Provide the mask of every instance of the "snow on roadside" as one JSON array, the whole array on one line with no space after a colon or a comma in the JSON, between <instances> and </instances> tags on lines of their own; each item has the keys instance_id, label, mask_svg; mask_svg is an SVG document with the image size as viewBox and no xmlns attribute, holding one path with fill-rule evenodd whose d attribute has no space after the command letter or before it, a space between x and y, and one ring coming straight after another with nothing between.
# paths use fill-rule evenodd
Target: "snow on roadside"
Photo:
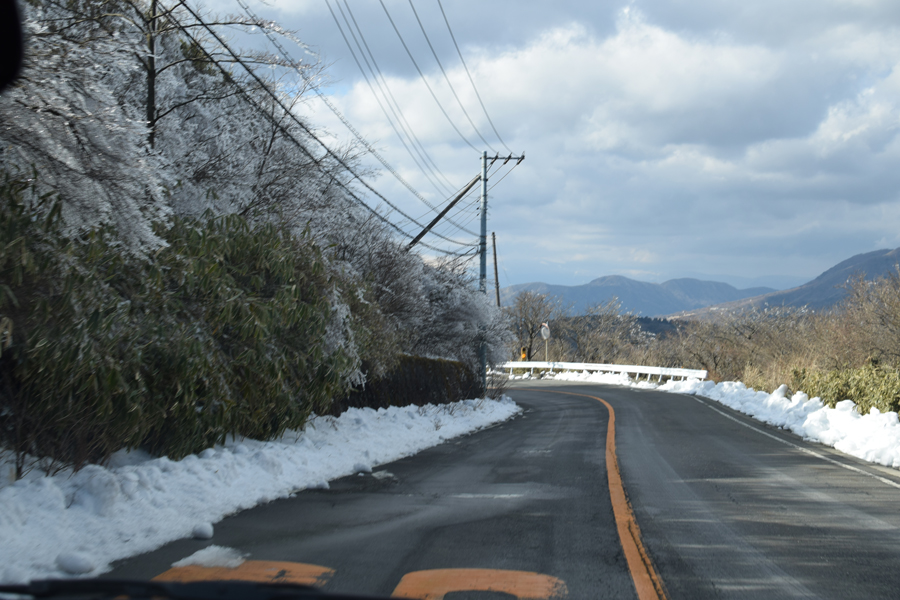
<instances>
[{"instance_id":1,"label":"snow on roadside","mask_svg":"<svg viewBox=\"0 0 900 600\"><path fill-rule=\"evenodd\" d=\"M787 386L783 385L772 394L756 391L739 382L716 382L693 379L682 381L669 381L661 385L645 381L635 382L623 374L576 372L557 373L553 380L599 383L658 389L662 391L699 395L709 398L763 422L792 431L807 440L831 446L845 453L867 461L900 469L900 420L895 412L882 413L873 407L869 414L862 415L857 412L855 403L849 400L838 402L835 408L828 407L817 397L810 399L806 393L798 392L787 398Z\"/></svg>"},{"instance_id":2,"label":"snow on roadside","mask_svg":"<svg viewBox=\"0 0 900 600\"><path fill-rule=\"evenodd\" d=\"M867 461L895 468L900 468L900 421L896 412L882 413L873 407L869 414L861 415L856 410L856 405L850 400L839 401L834 408L827 407L818 397L810 399L806 393L798 392L787 398L788 387L783 385L773 393L760 392L746 387L743 383L727 382L716 384L710 381L689 380L682 382L668 382L659 388L666 391L703 395L763 422L789 430L808 440L831 446L845 453Z\"/></svg>"},{"instance_id":3,"label":"snow on roadside","mask_svg":"<svg viewBox=\"0 0 900 600\"><path fill-rule=\"evenodd\" d=\"M596 372L592 373L586 372L580 373L576 372L567 371L555 374L554 380L561 381L584 381L594 383L598 383L650 389L657 389L657 384L649 382L645 380L639 381L632 380L626 373L612 373Z\"/></svg>"},{"instance_id":4,"label":"snow on roadside","mask_svg":"<svg viewBox=\"0 0 900 600\"><path fill-rule=\"evenodd\" d=\"M355 473L371 473L373 467L405 457L449 439L504 421L522 410L506 396L500 400L467 400L447 405L380 409L350 409L339 417L317 417L301 432L290 432L277 441L236 440L177 461L134 453L116 455L108 467L89 466L77 472L43 476L33 472L31 476L0 489L0 583L19 583L34 579L97 574L107 571L112 561L149 551L177 538L212 535L212 524L234 512L289 495L304 488L328 488L328 480Z\"/></svg>"}]
</instances>

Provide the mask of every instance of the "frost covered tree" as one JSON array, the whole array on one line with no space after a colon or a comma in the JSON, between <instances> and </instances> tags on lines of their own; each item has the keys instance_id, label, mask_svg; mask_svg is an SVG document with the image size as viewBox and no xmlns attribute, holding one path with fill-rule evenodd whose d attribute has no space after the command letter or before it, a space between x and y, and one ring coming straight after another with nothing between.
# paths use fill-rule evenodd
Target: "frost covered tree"
<instances>
[{"instance_id":1,"label":"frost covered tree","mask_svg":"<svg viewBox=\"0 0 900 600\"><path fill-rule=\"evenodd\" d=\"M410 252L392 236L390 229L377 217L355 204L336 187L330 190L329 204L321 207L318 218L309 225L327 248L333 264L346 277L356 282L378 309L378 317L369 320L375 325L372 350L365 353L378 375L390 366L383 358L397 352L462 361L474 371L478 369L477 349L482 339L486 340L489 362L503 360L506 347L511 341L506 315L478 290L464 259L448 259L427 262L420 255Z\"/></svg>"},{"instance_id":2,"label":"frost covered tree","mask_svg":"<svg viewBox=\"0 0 900 600\"><path fill-rule=\"evenodd\" d=\"M273 226L313 240L322 251L322 265L329 271L331 315L326 334L326 354L339 351L348 358L344 381L360 383L362 363L375 375L390 369L393 359L402 353L458 359L475 368L476 347L485 340L491 356L500 356L507 334L504 316L476 291L463 263L433 263L405 250L384 216L361 204L358 178L371 175L359 167L360 147L325 148L316 129L295 115L297 103L304 102L305 82L319 71L319 64L302 65L309 76L284 80L262 76L259 66L296 67L297 63L261 52L232 51L214 28L219 25L257 26L290 37L275 24L235 17L201 19L186 5L155 0L34 0L26 6L29 57L21 81L0 99L0 168L16 180L29 179L38 193L25 200L55 194L62 214L62 234L75 241L102 227L112 246L133 257L153 263L175 223L194 222L199 231L224 216L244 219L251 228Z\"/></svg>"},{"instance_id":3,"label":"frost covered tree","mask_svg":"<svg viewBox=\"0 0 900 600\"><path fill-rule=\"evenodd\" d=\"M146 127L130 106L122 104L116 93L117 84L127 80L135 65L130 48L118 41L118 30L99 27L95 21L74 19L71 14L51 4L27 4L25 22L27 49L24 67L19 80L0 99L0 168L13 177L35 179L41 191L59 193L63 218L68 232L72 235L103 223L114 226L124 247L133 252L142 253L158 247L162 241L153 231L152 223L166 220L169 210L165 195L165 170L160 157L150 152L145 141Z\"/></svg>"},{"instance_id":4,"label":"frost covered tree","mask_svg":"<svg viewBox=\"0 0 900 600\"><path fill-rule=\"evenodd\" d=\"M477 370L479 363L477 351L482 341L486 343L488 364L492 364L505 359L507 348L512 341L506 316L487 296L476 289L474 279L464 263L458 259L443 261L434 265L425 265L422 290L426 308L424 322L418 329L418 334L412 348L421 355L453 356Z\"/></svg>"},{"instance_id":5,"label":"frost covered tree","mask_svg":"<svg viewBox=\"0 0 900 600\"><path fill-rule=\"evenodd\" d=\"M306 133L314 128L300 121L294 109L304 98L308 79L317 75L319 64L298 64L267 52L235 50L212 28L223 25L259 28L290 37L291 33L273 23L236 17L206 18L192 10L160 11L155 0L141 26L153 51L141 63L141 77L147 81L134 87L146 90L147 120L151 143L169 160L178 183L171 191L173 207L177 213L198 215L210 209L215 214L237 213L257 217L271 212L290 214L318 187L330 166ZM304 77L290 77L284 82L257 74L256 66L300 68Z\"/></svg>"},{"instance_id":6,"label":"frost covered tree","mask_svg":"<svg viewBox=\"0 0 900 600\"><path fill-rule=\"evenodd\" d=\"M28 56L21 82L0 100L2 167L19 177L35 174L44 189L57 191L63 200L63 213L72 233L103 223L114 225L125 245L141 253L160 244L151 224L165 220L170 210L184 214L241 212L304 195L305 177L317 159L310 160L285 141L283 132L289 124L285 111L272 105L237 63L285 67L285 61L264 52L228 53L206 33L209 26L219 24L259 27L290 35L275 24L234 17L205 19L201 25L179 3L167 8L156 0L146 3L128 0L58 2L54 0L37 0L25 6ZM292 94L280 94L290 108L302 98L303 88L291 83ZM301 67L314 73L318 67L312 64Z\"/></svg>"}]
</instances>

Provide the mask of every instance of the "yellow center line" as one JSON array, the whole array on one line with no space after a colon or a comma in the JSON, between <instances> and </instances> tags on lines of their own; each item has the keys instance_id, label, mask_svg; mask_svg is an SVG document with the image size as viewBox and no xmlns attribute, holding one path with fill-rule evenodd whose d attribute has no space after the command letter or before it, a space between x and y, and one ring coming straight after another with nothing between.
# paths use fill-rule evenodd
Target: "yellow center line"
<instances>
[{"instance_id":1,"label":"yellow center line","mask_svg":"<svg viewBox=\"0 0 900 600\"><path fill-rule=\"evenodd\" d=\"M609 415L606 444L606 463L610 495L619 537L639 600L665 600L667 597L663 583L656 571L642 542L639 528L624 488L616 454L615 435L615 411L609 403L601 398L585 394L552 390L541 388L517 388L590 398L599 401L607 408Z\"/></svg>"}]
</instances>

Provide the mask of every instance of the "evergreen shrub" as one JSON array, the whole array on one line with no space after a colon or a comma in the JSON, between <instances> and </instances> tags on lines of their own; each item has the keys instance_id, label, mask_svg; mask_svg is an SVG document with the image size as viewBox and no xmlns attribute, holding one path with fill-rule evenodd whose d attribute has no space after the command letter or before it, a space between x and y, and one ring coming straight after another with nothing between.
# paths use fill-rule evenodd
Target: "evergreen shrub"
<instances>
[{"instance_id":1,"label":"evergreen shrub","mask_svg":"<svg viewBox=\"0 0 900 600\"><path fill-rule=\"evenodd\" d=\"M857 406L857 411L861 414L868 414L873 407L882 412L900 412L900 371L893 368L869 364L859 368L826 371L802 369L793 369L793 389L803 391L811 397L819 396L825 404L834 407L836 403L846 399L852 400Z\"/></svg>"},{"instance_id":2,"label":"evergreen shrub","mask_svg":"<svg viewBox=\"0 0 900 600\"><path fill-rule=\"evenodd\" d=\"M326 412L332 397L344 393L346 374L355 367L342 348L328 348L326 338L336 286L328 274L317 246L305 235L298 236L274 224L252 225L239 216L178 220L158 230L168 245L149 258L125 253L108 229L98 228L73 238L60 232L60 202L52 196L37 197L32 184L6 179L0 186L0 446L16 453L17 476L22 476L27 455L77 468L89 462L102 462L120 448L140 448L178 458L237 435L266 439L303 425L311 412Z\"/></svg>"}]
</instances>

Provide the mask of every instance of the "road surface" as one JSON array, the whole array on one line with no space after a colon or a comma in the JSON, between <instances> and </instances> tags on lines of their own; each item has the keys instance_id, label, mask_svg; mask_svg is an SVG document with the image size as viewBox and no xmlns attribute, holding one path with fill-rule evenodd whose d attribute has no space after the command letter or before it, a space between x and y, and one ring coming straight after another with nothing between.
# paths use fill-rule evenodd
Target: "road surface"
<instances>
[{"instance_id":1,"label":"road surface","mask_svg":"<svg viewBox=\"0 0 900 600\"><path fill-rule=\"evenodd\" d=\"M211 544L236 548L259 567L275 562L308 565L324 590L410 597L485 598L535 597L602 598L884 598L900 595L900 472L869 465L752 420L705 398L617 387L534 382L508 392L526 411L516 419L375 469L374 473L334 480L329 490L311 490L234 515L217 524L213 540L180 540L151 553L121 562L107 577L178 577L171 564ZM609 454L610 408L614 414L615 454ZM616 497L617 473L631 506Z\"/></svg>"}]
</instances>

